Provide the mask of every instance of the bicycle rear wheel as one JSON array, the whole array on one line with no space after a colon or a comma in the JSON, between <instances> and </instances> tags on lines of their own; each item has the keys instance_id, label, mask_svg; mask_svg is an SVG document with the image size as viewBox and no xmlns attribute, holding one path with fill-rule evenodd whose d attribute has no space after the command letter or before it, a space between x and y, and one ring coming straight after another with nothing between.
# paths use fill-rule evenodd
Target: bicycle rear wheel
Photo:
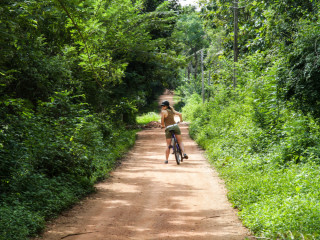
<instances>
[{"instance_id":1,"label":"bicycle rear wheel","mask_svg":"<svg viewBox=\"0 0 320 240\"><path fill-rule=\"evenodd\" d=\"M174 143L173 148L176 161L178 165L180 164L182 157L181 151L177 142L175 140Z\"/></svg>"}]
</instances>

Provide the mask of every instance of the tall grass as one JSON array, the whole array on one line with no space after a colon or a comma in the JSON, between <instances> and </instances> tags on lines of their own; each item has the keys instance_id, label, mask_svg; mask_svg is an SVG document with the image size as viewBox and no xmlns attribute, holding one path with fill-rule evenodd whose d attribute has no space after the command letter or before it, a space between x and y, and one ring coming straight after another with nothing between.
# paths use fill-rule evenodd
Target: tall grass
<instances>
[{"instance_id":1,"label":"tall grass","mask_svg":"<svg viewBox=\"0 0 320 240\"><path fill-rule=\"evenodd\" d=\"M147 124L152 121L159 121L160 117L160 115L154 112L150 112L148 113L147 113L137 117L137 123L143 125Z\"/></svg>"},{"instance_id":2,"label":"tall grass","mask_svg":"<svg viewBox=\"0 0 320 240\"><path fill-rule=\"evenodd\" d=\"M320 181L318 177L320 169L319 139L320 135L319 127L312 118L287 109L282 111L281 122L272 129L264 127L259 122L250 96L244 94L233 99L228 98L227 92L222 90L215 97L215 99L203 104L199 95L195 94L189 99L183 113L191 123L190 132L193 138L205 149L209 160L217 169L221 177L225 179L228 190L228 196L234 207L240 209L239 214L245 226L249 228L258 236L273 239L320 239Z\"/></svg>"}]
</instances>

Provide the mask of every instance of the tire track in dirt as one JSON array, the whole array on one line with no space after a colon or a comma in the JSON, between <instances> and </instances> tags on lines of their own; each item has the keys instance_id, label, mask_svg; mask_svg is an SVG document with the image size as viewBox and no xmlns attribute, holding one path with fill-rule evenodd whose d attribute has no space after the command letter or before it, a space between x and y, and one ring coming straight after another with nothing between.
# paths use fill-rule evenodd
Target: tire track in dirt
<instances>
[{"instance_id":1,"label":"tire track in dirt","mask_svg":"<svg viewBox=\"0 0 320 240\"><path fill-rule=\"evenodd\" d=\"M250 235L248 230L243 227L237 216L236 212L228 201L223 183L204 158L203 153L188 135L188 128L187 124L180 124L186 151L190 157L178 166L175 162L173 154L169 159L169 164L164 164L165 157L164 153L166 145L163 129L155 128L141 131L137 135L137 140L135 146L127 155L120 166L112 173L110 178L96 185L97 192L55 220L48 226L46 231L40 239L51 240L63 239L70 240L82 240L167 239L196 240L200 239L221 240L241 240ZM172 103L172 95L161 95L159 102L165 99Z\"/></svg>"}]
</instances>

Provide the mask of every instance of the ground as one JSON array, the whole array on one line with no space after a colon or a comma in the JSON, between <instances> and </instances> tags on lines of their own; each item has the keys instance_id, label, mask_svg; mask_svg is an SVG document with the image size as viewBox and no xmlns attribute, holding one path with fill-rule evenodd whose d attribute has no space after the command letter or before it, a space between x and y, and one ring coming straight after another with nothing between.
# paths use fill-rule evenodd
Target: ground
<instances>
[{"instance_id":1,"label":"ground","mask_svg":"<svg viewBox=\"0 0 320 240\"><path fill-rule=\"evenodd\" d=\"M169 164L164 164L166 143L165 144L164 130L159 128L151 128L140 131L137 135L137 140L134 147L123 160L121 165L112 173L110 178L96 185L97 192L81 202L72 209L64 213L58 218L48 225L47 229L39 239L50 240L64 239L71 240L92 240L153 239L210 240L241 240L250 235L248 230L242 225L238 218L237 211L233 209L227 198L227 192L222 181L204 157L204 153L188 135L188 125L182 122L180 126L185 146L189 159L177 165L174 159L174 155L170 155ZM165 99L172 102L172 94L160 96L159 103Z\"/></svg>"}]
</instances>

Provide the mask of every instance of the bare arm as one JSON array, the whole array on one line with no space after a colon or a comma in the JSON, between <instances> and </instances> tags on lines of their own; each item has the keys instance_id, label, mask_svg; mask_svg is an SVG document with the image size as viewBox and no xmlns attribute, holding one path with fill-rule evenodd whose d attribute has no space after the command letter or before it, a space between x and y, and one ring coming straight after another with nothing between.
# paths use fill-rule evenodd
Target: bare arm
<instances>
[{"instance_id":1,"label":"bare arm","mask_svg":"<svg viewBox=\"0 0 320 240\"><path fill-rule=\"evenodd\" d=\"M167 111L163 110L161 112L161 127L164 128L165 127L164 118L168 115Z\"/></svg>"},{"instance_id":2,"label":"bare arm","mask_svg":"<svg viewBox=\"0 0 320 240\"><path fill-rule=\"evenodd\" d=\"M174 110L174 113L179 116L180 120L180 122L183 122L182 114L181 113Z\"/></svg>"}]
</instances>

